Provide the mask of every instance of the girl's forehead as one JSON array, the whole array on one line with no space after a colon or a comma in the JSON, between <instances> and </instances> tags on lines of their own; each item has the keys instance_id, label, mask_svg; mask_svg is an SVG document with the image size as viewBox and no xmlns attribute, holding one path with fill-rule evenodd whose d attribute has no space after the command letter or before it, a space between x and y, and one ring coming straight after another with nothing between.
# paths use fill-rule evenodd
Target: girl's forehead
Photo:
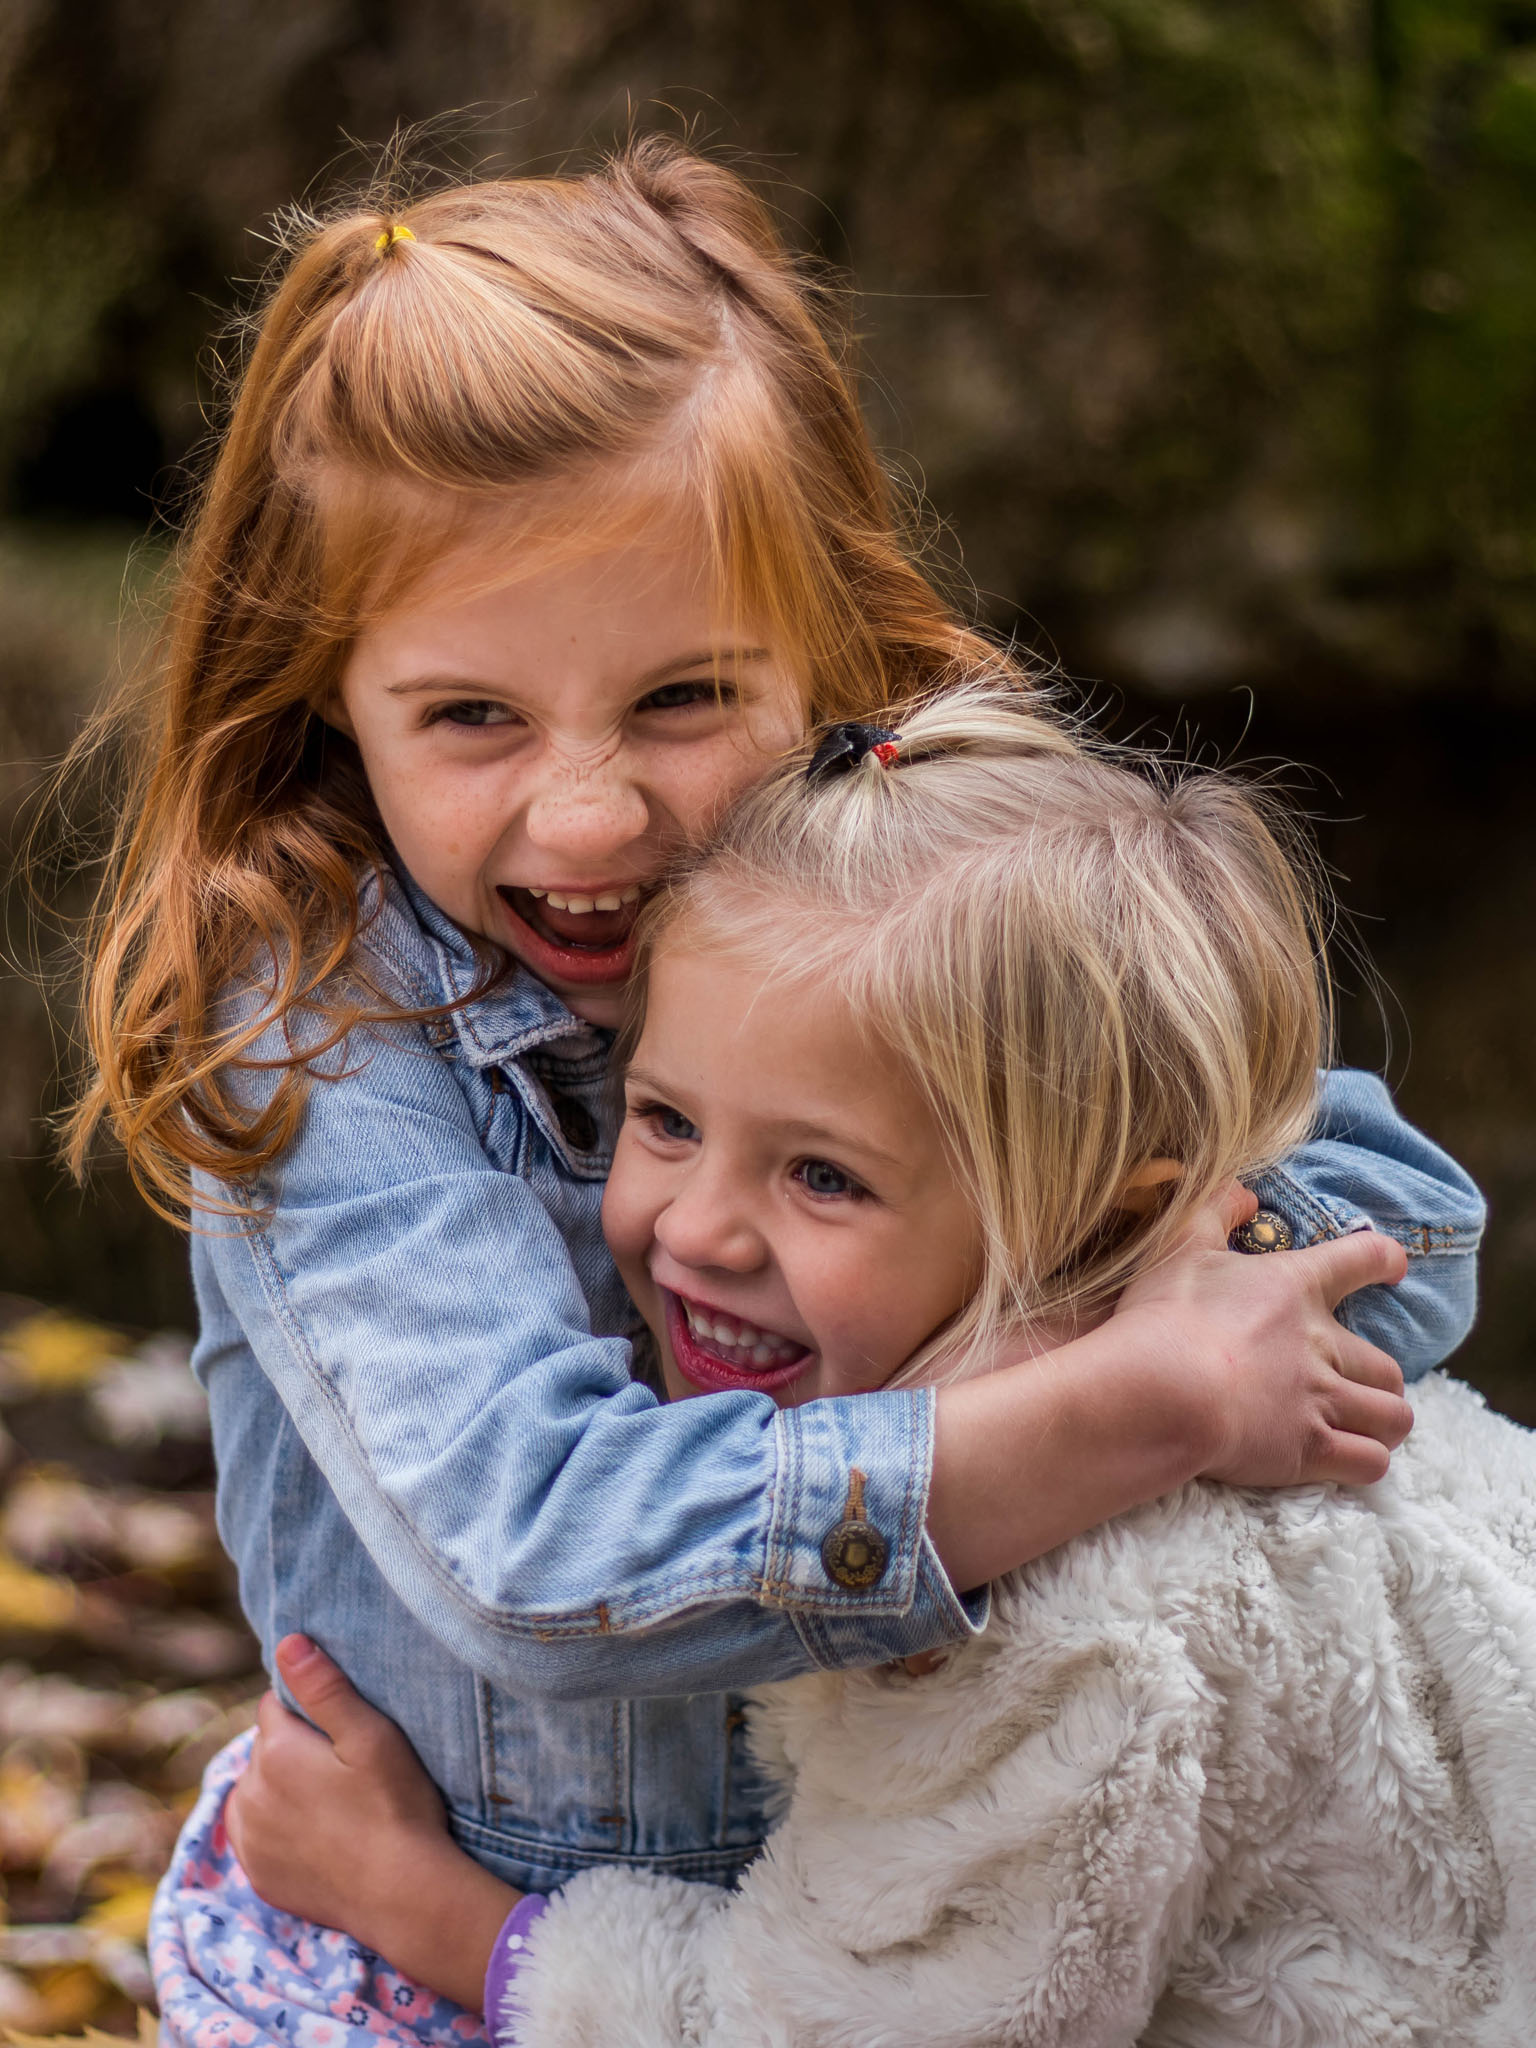
<instances>
[{"instance_id":1,"label":"girl's forehead","mask_svg":"<svg viewBox=\"0 0 1536 2048\"><path fill-rule=\"evenodd\" d=\"M718 591L713 551L703 522L678 490L657 477L639 477L610 464L586 473L475 494L452 493L397 479L331 479L316 495L336 574L360 584L358 612L362 629L399 610L449 609L501 591L548 583L602 557L610 579L622 577L640 592L655 581L658 563L665 562L675 579L695 584L700 603L713 603Z\"/></svg>"}]
</instances>

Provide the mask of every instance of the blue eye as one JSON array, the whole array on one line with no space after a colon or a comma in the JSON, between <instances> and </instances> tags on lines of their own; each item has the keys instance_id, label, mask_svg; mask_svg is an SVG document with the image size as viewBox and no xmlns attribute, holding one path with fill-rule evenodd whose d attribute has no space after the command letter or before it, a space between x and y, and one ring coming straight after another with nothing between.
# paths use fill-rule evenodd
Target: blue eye
<instances>
[{"instance_id":1,"label":"blue eye","mask_svg":"<svg viewBox=\"0 0 1536 2048\"><path fill-rule=\"evenodd\" d=\"M793 1175L810 1194L824 1198L843 1198L860 1199L867 1192L859 1182L846 1172L826 1160L810 1159L798 1163Z\"/></svg>"},{"instance_id":2,"label":"blue eye","mask_svg":"<svg viewBox=\"0 0 1536 2048\"><path fill-rule=\"evenodd\" d=\"M478 728L514 723L514 715L507 706L494 700L462 700L435 706L428 715L428 723L446 723L457 727Z\"/></svg>"},{"instance_id":3,"label":"blue eye","mask_svg":"<svg viewBox=\"0 0 1536 2048\"><path fill-rule=\"evenodd\" d=\"M649 1124L656 1134L670 1143L690 1143L696 1141L700 1134L697 1127L679 1111L669 1105L653 1102L644 1102L631 1106L629 1116L636 1121Z\"/></svg>"},{"instance_id":4,"label":"blue eye","mask_svg":"<svg viewBox=\"0 0 1536 2048\"><path fill-rule=\"evenodd\" d=\"M680 681L661 686L647 694L635 707L641 711L668 711L690 707L705 701L729 704L735 701L737 693L723 682L717 691L714 679Z\"/></svg>"}]
</instances>

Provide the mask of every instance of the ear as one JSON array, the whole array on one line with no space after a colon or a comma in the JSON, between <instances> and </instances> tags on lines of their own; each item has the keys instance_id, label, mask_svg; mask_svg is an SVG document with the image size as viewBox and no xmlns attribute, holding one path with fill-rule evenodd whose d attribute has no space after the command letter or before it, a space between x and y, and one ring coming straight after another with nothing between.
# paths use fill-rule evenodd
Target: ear
<instances>
[{"instance_id":1,"label":"ear","mask_svg":"<svg viewBox=\"0 0 1536 2048\"><path fill-rule=\"evenodd\" d=\"M329 688L317 691L308 698L308 705L311 712L329 726L355 742L356 734L340 688L334 685Z\"/></svg>"},{"instance_id":2,"label":"ear","mask_svg":"<svg viewBox=\"0 0 1536 2048\"><path fill-rule=\"evenodd\" d=\"M1181 1163L1171 1158L1153 1158L1125 1178L1117 1192L1116 1206L1133 1215L1149 1214L1157 1205L1160 1189L1183 1176L1184 1169Z\"/></svg>"}]
</instances>

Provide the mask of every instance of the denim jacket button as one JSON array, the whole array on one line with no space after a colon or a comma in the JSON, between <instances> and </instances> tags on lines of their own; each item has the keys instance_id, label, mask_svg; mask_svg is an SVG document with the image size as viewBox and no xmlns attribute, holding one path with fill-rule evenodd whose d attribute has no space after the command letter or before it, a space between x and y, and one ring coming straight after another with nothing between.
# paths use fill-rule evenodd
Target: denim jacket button
<instances>
[{"instance_id":1,"label":"denim jacket button","mask_svg":"<svg viewBox=\"0 0 1536 2048\"><path fill-rule=\"evenodd\" d=\"M1293 1233L1283 1217L1271 1210L1260 1208L1251 1219L1233 1232L1228 1240L1231 1250L1248 1254L1259 1254L1290 1250L1294 1245Z\"/></svg>"},{"instance_id":2,"label":"denim jacket button","mask_svg":"<svg viewBox=\"0 0 1536 2048\"><path fill-rule=\"evenodd\" d=\"M849 1591L863 1591L875 1586L884 1575L889 1559L889 1547L884 1534L864 1517L865 1473L853 1468L842 1520L825 1535L820 1551L824 1569L833 1583Z\"/></svg>"}]
</instances>

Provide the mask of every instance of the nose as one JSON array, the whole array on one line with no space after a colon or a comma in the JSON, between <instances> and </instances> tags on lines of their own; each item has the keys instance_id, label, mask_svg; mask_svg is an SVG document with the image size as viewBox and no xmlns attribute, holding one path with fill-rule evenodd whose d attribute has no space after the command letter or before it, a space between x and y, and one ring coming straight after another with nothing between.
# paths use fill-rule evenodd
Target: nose
<instances>
[{"instance_id":1,"label":"nose","mask_svg":"<svg viewBox=\"0 0 1536 2048\"><path fill-rule=\"evenodd\" d=\"M654 1235L661 1248L679 1265L695 1271L714 1270L746 1275L761 1268L768 1256L767 1244L750 1213L744 1190L728 1168L712 1167L706 1156L693 1164L654 1223Z\"/></svg>"},{"instance_id":2,"label":"nose","mask_svg":"<svg viewBox=\"0 0 1536 2048\"><path fill-rule=\"evenodd\" d=\"M566 866L583 870L578 879L602 880L619 878L593 873L644 837L650 820L647 802L620 750L604 761L587 763L551 758L528 803L524 827L529 843Z\"/></svg>"}]
</instances>

